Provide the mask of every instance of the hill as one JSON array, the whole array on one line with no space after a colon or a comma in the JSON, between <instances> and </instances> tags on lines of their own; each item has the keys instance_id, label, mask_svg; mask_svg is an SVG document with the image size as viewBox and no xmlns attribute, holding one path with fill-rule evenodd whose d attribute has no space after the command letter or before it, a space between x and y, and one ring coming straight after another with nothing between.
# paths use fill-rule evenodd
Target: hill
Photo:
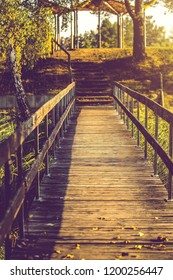
<instances>
[{"instance_id":1,"label":"hill","mask_svg":"<svg viewBox=\"0 0 173 280\"><path fill-rule=\"evenodd\" d=\"M72 66L74 61L80 63L86 62L99 63L110 78L112 82L114 81L118 81L144 94L146 94L151 98L159 101L160 87L160 72L163 76L165 99L165 106L173 111L173 48L147 48L147 58L139 63L135 62L132 57L132 49L84 49L70 50L69 52L71 56ZM39 61L34 69L28 71L24 70L23 73L23 83L27 94L55 94L62 89L69 83L69 79L67 65L67 57L62 51L58 51L52 56L46 59L43 59ZM6 70L5 64L1 64L0 73L0 95L9 94L15 94L15 92L11 75Z\"/></svg>"}]
</instances>

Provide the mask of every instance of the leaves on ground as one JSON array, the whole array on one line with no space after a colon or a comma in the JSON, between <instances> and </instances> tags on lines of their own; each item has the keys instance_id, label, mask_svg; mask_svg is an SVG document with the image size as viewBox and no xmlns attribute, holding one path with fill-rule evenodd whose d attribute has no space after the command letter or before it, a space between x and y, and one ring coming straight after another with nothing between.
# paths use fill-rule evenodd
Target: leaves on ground
<instances>
[{"instance_id":1,"label":"leaves on ground","mask_svg":"<svg viewBox=\"0 0 173 280\"><path fill-rule=\"evenodd\" d=\"M79 250L80 250L80 244L76 244L76 249Z\"/></svg>"},{"instance_id":2,"label":"leaves on ground","mask_svg":"<svg viewBox=\"0 0 173 280\"><path fill-rule=\"evenodd\" d=\"M142 245L138 244L140 245L135 245L135 248L140 250L141 249L143 248L143 245Z\"/></svg>"}]
</instances>

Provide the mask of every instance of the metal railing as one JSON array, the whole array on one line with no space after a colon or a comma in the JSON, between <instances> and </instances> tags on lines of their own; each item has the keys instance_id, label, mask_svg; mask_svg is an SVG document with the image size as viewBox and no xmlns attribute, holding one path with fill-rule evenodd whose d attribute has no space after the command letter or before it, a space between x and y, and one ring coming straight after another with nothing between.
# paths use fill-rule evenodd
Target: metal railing
<instances>
[{"instance_id":1,"label":"metal railing","mask_svg":"<svg viewBox=\"0 0 173 280\"><path fill-rule=\"evenodd\" d=\"M130 129L132 133L132 138L136 134L137 142L138 147L142 143L144 150L144 156L147 160L149 153L149 143L153 151L151 154L154 167L154 175L158 174L160 166L160 160L164 165L167 175L167 179L165 180L165 184L167 188L168 194L168 201L172 201L173 189L172 191L173 182L172 177L173 179L173 113L159 105L158 103L139 93L117 82L115 81L113 91L113 96L115 100L116 108L121 117L126 124L128 129ZM142 139L141 134L143 137L143 142Z\"/></svg>"},{"instance_id":2,"label":"metal railing","mask_svg":"<svg viewBox=\"0 0 173 280\"><path fill-rule=\"evenodd\" d=\"M63 134L69 122L69 119L74 110L75 102L75 83L71 83L67 88L63 90L37 110L28 120L21 124L11 136L0 145L0 168L1 172L0 185L0 246L5 243L6 260L10 257L11 246L17 234L12 234L13 227L17 225L19 237L24 237L24 229L25 219L27 215L27 202L35 198L39 199L40 193L40 184L42 173L49 174L49 165L50 151L53 157L55 154L55 146L59 141ZM32 154L32 158L28 158L28 154Z\"/></svg>"}]
</instances>

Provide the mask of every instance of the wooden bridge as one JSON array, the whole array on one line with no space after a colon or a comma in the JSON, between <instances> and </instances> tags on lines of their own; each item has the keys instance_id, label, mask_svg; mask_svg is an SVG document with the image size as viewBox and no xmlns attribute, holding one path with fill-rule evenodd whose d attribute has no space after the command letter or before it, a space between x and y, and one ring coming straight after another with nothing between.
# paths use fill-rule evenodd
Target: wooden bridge
<instances>
[{"instance_id":1,"label":"wooden bridge","mask_svg":"<svg viewBox=\"0 0 173 280\"><path fill-rule=\"evenodd\" d=\"M7 140L0 147L0 166L4 168L4 175L1 188L1 208L0 241L5 248L6 259L105 259L173 259L173 220L172 187L173 163L172 159L173 145L173 114L156 103L140 94L117 83L114 86L112 96L113 103L109 105L82 106L76 102L75 91L75 84L73 83L44 105ZM159 134L162 128L166 128L168 137L165 141L168 145L165 149L160 142ZM31 150L33 146L34 158L29 168L24 167L25 158ZM161 174L161 160L164 164L165 180L165 187L158 176L158 169ZM148 156L153 155L154 170ZM154 127L150 127L150 119ZM141 150L140 143L145 150Z\"/></svg>"}]
</instances>

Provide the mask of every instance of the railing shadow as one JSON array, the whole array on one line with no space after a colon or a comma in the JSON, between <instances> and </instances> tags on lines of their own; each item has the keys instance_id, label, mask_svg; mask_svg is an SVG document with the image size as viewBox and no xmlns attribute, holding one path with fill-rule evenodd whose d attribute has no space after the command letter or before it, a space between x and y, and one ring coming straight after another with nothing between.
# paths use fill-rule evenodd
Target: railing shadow
<instances>
[{"instance_id":1,"label":"railing shadow","mask_svg":"<svg viewBox=\"0 0 173 280\"><path fill-rule=\"evenodd\" d=\"M25 238L19 241L12 254L11 259L50 259L52 254L56 252L54 248L58 241L63 241L60 232L63 219L63 214L66 201L66 196L68 189L68 185L70 182L69 176L71 165L73 146L77 122L76 121L80 112L79 108L71 117L67 128L62 138L57 137L55 154L56 158L52 159L48 175L43 177L41 184L39 199L33 201L25 228ZM71 239L69 228L69 235L64 238Z\"/></svg>"}]
</instances>

